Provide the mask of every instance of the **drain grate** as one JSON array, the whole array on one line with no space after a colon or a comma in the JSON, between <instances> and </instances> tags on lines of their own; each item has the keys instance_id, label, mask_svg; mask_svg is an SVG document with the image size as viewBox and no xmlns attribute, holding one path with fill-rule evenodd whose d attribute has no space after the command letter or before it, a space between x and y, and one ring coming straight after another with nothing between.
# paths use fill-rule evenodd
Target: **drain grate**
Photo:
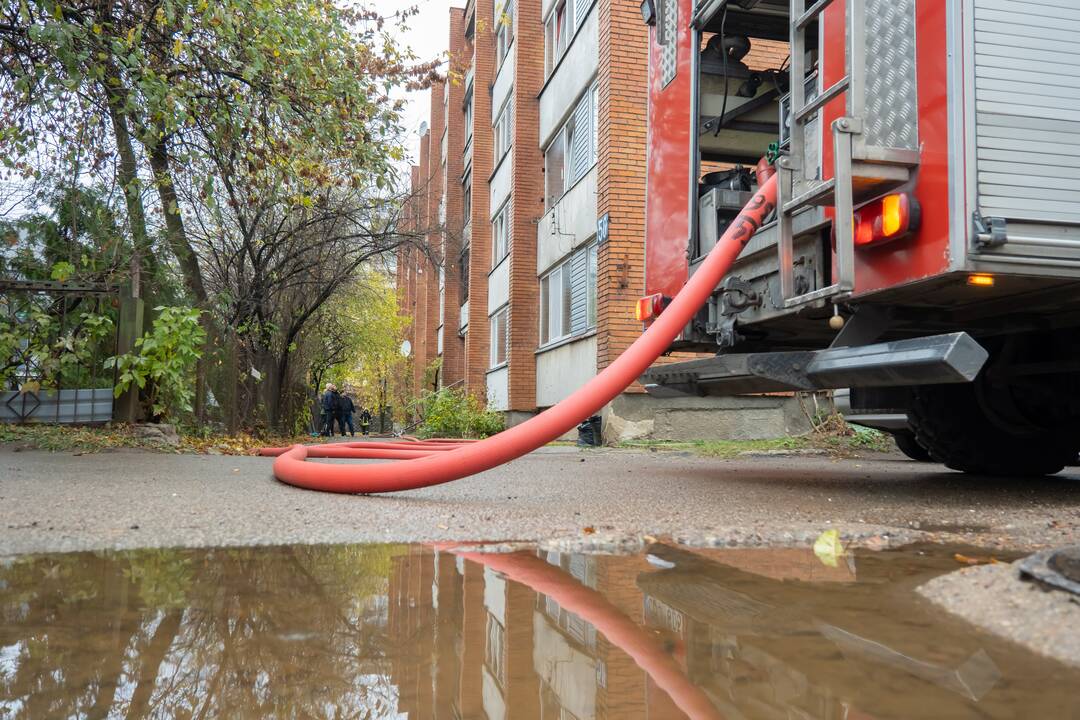
<instances>
[{"instance_id":1,"label":"drain grate","mask_svg":"<svg viewBox=\"0 0 1080 720\"><path fill-rule=\"evenodd\" d=\"M1019 566L1022 575L1030 577L1058 589L1065 590L1074 594L1080 596L1080 546L1072 546L1059 549L1041 552L1024 559Z\"/></svg>"}]
</instances>

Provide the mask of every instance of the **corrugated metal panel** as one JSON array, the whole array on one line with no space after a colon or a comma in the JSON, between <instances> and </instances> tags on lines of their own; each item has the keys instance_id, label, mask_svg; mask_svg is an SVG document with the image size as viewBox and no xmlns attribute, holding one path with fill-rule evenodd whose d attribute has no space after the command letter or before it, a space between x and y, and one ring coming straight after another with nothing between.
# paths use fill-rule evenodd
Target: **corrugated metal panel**
<instances>
[{"instance_id":1,"label":"corrugated metal panel","mask_svg":"<svg viewBox=\"0 0 1080 720\"><path fill-rule=\"evenodd\" d=\"M574 0L574 32L584 23L590 8L594 0Z\"/></svg>"},{"instance_id":2,"label":"corrugated metal panel","mask_svg":"<svg viewBox=\"0 0 1080 720\"><path fill-rule=\"evenodd\" d=\"M582 249L574 253L569 264L571 291L571 322L570 333L575 335L587 331L587 249Z\"/></svg>"},{"instance_id":3,"label":"corrugated metal panel","mask_svg":"<svg viewBox=\"0 0 1080 720\"><path fill-rule=\"evenodd\" d=\"M581 99L574 111L574 133L572 141L571 156L570 179L567 186L573 185L587 173L592 164L590 154L590 141L592 133L590 112L591 100L591 94L587 92Z\"/></svg>"},{"instance_id":4,"label":"corrugated metal panel","mask_svg":"<svg viewBox=\"0 0 1080 720\"><path fill-rule=\"evenodd\" d=\"M1075 0L974 0L974 39L975 137L979 210L982 214L1016 220L1069 223L1080 223L1080 47L1074 39L1080 31L1080 4ZM996 252L1010 253L1008 243Z\"/></svg>"}]
</instances>

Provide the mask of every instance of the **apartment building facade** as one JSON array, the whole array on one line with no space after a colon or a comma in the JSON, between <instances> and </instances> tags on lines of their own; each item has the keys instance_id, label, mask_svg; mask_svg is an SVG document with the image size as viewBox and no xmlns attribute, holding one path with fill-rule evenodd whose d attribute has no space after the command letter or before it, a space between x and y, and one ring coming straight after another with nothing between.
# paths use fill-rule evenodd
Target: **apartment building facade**
<instances>
[{"instance_id":1,"label":"apartment building facade","mask_svg":"<svg viewBox=\"0 0 1080 720\"><path fill-rule=\"evenodd\" d=\"M426 227L431 257L412 250L399 259L399 284L403 292L402 311L412 316L413 383L417 391L457 385L485 399L489 408L505 412L511 424L564 399L609 364L641 334L633 309L644 288L644 229L648 35L637 0L470 0L464 9L450 9L450 80L431 89L431 117L412 176L417 227ZM619 437L653 434L658 405L633 386L605 411L605 423ZM765 434L786 432L796 413L782 411L771 427L755 426ZM778 401L739 400L734 406L761 404L777 409Z\"/></svg>"},{"instance_id":2,"label":"apartment building facade","mask_svg":"<svg viewBox=\"0 0 1080 720\"><path fill-rule=\"evenodd\" d=\"M398 279L404 295L403 310L413 316L414 381L420 386L425 369L441 357L439 377L426 373L434 386L461 385L486 399L490 408L512 413L530 413L558 402L586 382L641 332L631 314L642 283L642 225L645 116L646 32L635 3L618 0L473 0L464 9L450 8L450 79L432 88L432 111L413 176L417 223L431 228L426 241L438 250L431 259L416 251L403 253Z\"/></svg>"}]
</instances>

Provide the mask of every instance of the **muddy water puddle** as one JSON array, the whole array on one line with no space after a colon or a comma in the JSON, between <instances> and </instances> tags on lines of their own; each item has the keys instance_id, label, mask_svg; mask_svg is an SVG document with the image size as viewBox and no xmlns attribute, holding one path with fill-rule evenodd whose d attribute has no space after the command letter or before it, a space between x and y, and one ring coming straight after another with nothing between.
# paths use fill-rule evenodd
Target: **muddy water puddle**
<instances>
[{"instance_id":1,"label":"muddy water puddle","mask_svg":"<svg viewBox=\"0 0 1080 720\"><path fill-rule=\"evenodd\" d=\"M807 549L701 551L656 544L637 557L534 552L480 555L406 545L359 545L61 554L0 559L0 718L349 718L531 720L730 718L818 718L856 720L893 718L1080 717L1080 674L950 618L913 594L915 586L958 567L953 553L977 551L929 546L877 553L856 551L830 567Z\"/></svg>"}]
</instances>

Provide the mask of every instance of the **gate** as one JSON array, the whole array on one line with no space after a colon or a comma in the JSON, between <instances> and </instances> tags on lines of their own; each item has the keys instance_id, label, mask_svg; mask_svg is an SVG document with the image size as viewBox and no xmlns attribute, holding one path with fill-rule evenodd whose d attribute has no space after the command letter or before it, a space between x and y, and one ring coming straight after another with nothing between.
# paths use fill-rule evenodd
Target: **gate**
<instances>
[{"instance_id":1,"label":"gate","mask_svg":"<svg viewBox=\"0 0 1080 720\"><path fill-rule=\"evenodd\" d=\"M104 284L86 284L0 279L0 422L98 423L112 420L115 370L103 368L105 359L118 353L119 295L116 287Z\"/></svg>"}]
</instances>

